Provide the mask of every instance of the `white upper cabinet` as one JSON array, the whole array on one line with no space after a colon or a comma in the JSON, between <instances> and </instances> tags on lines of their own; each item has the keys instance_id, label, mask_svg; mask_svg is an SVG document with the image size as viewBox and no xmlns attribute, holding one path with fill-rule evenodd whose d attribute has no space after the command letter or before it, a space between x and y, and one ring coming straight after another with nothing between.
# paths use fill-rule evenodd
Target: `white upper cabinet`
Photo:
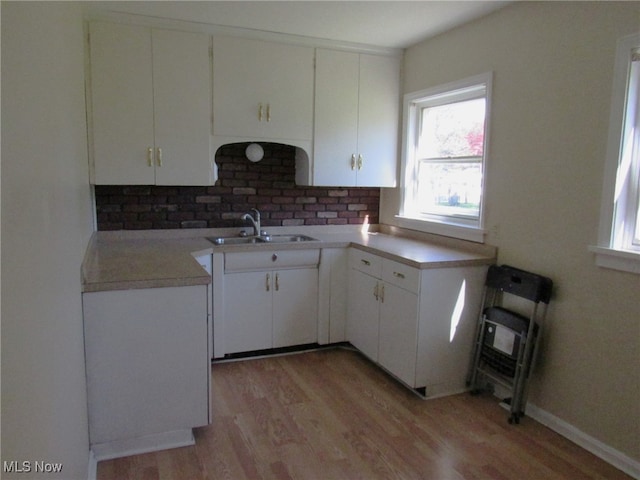
<instances>
[{"instance_id":1,"label":"white upper cabinet","mask_svg":"<svg viewBox=\"0 0 640 480\"><path fill-rule=\"evenodd\" d=\"M392 187L396 185L397 144L399 114L400 74L400 58L321 49L316 49L315 111L313 165L306 178L297 177L298 182L321 186L361 186Z\"/></svg>"},{"instance_id":2,"label":"white upper cabinet","mask_svg":"<svg viewBox=\"0 0 640 480\"><path fill-rule=\"evenodd\" d=\"M92 22L90 26L90 62L93 163L92 182L96 184L197 185L212 185L215 181L210 143L211 105L209 35L160 29L104 22Z\"/></svg>"},{"instance_id":3,"label":"white upper cabinet","mask_svg":"<svg viewBox=\"0 0 640 480\"><path fill-rule=\"evenodd\" d=\"M214 142L216 146L235 141L265 141L285 143L310 149L313 130L313 48L235 37L213 36L213 124Z\"/></svg>"}]
</instances>

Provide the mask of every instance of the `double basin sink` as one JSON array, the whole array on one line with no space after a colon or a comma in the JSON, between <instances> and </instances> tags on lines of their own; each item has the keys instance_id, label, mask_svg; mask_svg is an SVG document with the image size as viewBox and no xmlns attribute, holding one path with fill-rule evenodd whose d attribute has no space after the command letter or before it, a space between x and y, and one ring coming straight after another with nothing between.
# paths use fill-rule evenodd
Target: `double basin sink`
<instances>
[{"instance_id":1,"label":"double basin sink","mask_svg":"<svg viewBox=\"0 0 640 480\"><path fill-rule=\"evenodd\" d=\"M277 244L313 241L317 241L317 239L301 234L284 234L270 235L253 236L248 236L244 237L240 236L228 237L208 237L208 240L212 242L215 245L243 245L256 244L273 243Z\"/></svg>"}]
</instances>

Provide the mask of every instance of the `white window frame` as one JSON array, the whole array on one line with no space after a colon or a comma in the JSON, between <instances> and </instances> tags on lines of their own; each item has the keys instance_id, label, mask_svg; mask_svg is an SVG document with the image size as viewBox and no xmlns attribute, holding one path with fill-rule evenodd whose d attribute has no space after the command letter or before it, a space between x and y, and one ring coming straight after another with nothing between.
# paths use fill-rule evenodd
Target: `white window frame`
<instances>
[{"instance_id":1,"label":"white window frame","mask_svg":"<svg viewBox=\"0 0 640 480\"><path fill-rule=\"evenodd\" d=\"M640 65L635 61L632 71L631 52L640 48L640 32L623 38L618 41L615 63L609 133L598 238L598 245L589 247L596 255L596 264L602 267L640 274L640 242L633 238L639 209L638 194L640 187L640 157L637 152L640 147L640 81ZM631 153L635 149L635 156Z\"/></svg>"},{"instance_id":2,"label":"white window frame","mask_svg":"<svg viewBox=\"0 0 640 480\"><path fill-rule=\"evenodd\" d=\"M485 192L491 111L492 80L493 72L488 72L428 89L406 94L403 98L403 136L401 174L402 178L400 208L396 220L401 227L483 243L486 231L484 230ZM482 161L482 179L480 208L477 220L436 215L420 215L411 208L415 195L418 161L416 153L419 127L419 110L426 103L439 99L447 98L446 104L471 98L479 98L469 93L484 87L484 96L486 100L485 119L484 146Z\"/></svg>"}]
</instances>

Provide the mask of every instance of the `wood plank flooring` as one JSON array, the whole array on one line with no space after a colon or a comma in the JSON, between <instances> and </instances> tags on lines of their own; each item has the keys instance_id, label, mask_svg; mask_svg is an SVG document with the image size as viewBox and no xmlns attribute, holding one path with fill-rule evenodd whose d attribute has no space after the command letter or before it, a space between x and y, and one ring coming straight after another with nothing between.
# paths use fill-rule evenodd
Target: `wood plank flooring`
<instances>
[{"instance_id":1,"label":"wood plank flooring","mask_svg":"<svg viewBox=\"0 0 640 480\"><path fill-rule=\"evenodd\" d=\"M431 400L420 399L354 351L342 349L329 349L292 355L216 364L212 368L214 421L212 425L195 430L196 446L187 447L99 462L97 480L184 480L300 479L309 480L356 479L417 479L450 480L473 479L518 480L630 479L625 474L528 417L522 419L520 425L508 425L508 414L492 396L462 394Z\"/></svg>"}]
</instances>

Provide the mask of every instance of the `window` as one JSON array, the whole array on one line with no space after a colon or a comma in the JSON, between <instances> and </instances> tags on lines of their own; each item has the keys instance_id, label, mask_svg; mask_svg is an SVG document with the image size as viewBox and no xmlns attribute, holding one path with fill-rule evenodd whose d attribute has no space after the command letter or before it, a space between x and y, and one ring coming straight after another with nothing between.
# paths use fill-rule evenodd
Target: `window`
<instances>
[{"instance_id":1,"label":"window","mask_svg":"<svg viewBox=\"0 0 640 480\"><path fill-rule=\"evenodd\" d=\"M399 217L402 224L413 227L419 221L423 230L481 242L483 221L482 208L491 83L491 74L484 74L469 79L406 95L404 101L405 128L404 135L403 168L404 177L402 206Z\"/></svg>"},{"instance_id":2,"label":"window","mask_svg":"<svg viewBox=\"0 0 640 480\"><path fill-rule=\"evenodd\" d=\"M640 33L621 39L618 43L615 66L610 124L609 142L607 154L598 246L591 249L596 252L597 265L631 272L640 273Z\"/></svg>"}]
</instances>

